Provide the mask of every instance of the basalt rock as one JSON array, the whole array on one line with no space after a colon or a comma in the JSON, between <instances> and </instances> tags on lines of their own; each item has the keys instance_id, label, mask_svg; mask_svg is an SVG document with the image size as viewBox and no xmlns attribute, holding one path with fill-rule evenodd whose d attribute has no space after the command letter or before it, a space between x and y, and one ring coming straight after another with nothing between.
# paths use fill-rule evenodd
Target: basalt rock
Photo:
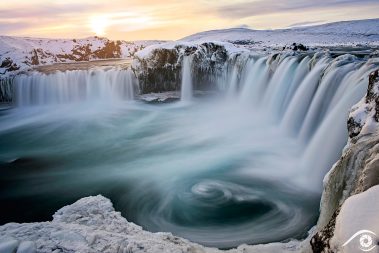
<instances>
[{"instance_id":1,"label":"basalt rock","mask_svg":"<svg viewBox=\"0 0 379 253\"><path fill-rule=\"evenodd\" d=\"M194 89L199 90L208 90L216 88L215 78L222 73L222 69L228 58L227 52L224 46L213 43L204 43L199 45L176 45L171 48L166 48L162 47L153 49L147 56L142 57L138 55L134 56L133 70L139 80L141 93L176 91L180 90L182 66L183 57L192 57L192 72Z\"/></svg>"}]
</instances>

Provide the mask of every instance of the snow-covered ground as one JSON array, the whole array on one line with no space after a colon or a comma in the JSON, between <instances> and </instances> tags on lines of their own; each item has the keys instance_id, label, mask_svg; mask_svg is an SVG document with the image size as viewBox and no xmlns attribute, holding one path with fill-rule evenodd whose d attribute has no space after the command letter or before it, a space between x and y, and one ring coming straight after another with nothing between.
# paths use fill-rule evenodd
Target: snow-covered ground
<instances>
[{"instance_id":1,"label":"snow-covered ground","mask_svg":"<svg viewBox=\"0 0 379 253\"><path fill-rule=\"evenodd\" d=\"M0 36L0 75L7 71L11 71L19 69L22 70L39 65L48 65L58 63L64 63L113 58L126 58L131 56L138 51L150 45L160 43L163 41L137 41L133 42L123 41L113 41L106 38L92 37L81 39L57 39L35 38L22 37ZM11 65L15 66L10 69Z\"/></svg>"},{"instance_id":2,"label":"snow-covered ground","mask_svg":"<svg viewBox=\"0 0 379 253\"><path fill-rule=\"evenodd\" d=\"M237 28L209 31L198 33L181 39L181 41L191 42L220 41L230 42L241 45L245 47L255 48L274 47L281 47L295 43L300 43L309 46L331 46L356 45L358 44L379 46L379 19L348 21L332 23L321 25L295 28L271 30L254 30L243 28Z\"/></svg>"}]
</instances>

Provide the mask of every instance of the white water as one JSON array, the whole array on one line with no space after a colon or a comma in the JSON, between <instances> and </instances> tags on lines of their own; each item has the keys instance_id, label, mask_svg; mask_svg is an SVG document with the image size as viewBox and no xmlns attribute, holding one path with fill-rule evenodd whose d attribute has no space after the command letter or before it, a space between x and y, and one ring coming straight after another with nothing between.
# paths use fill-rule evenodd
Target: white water
<instances>
[{"instance_id":1,"label":"white water","mask_svg":"<svg viewBox=\"0 0 379 253\"><path fill-rule=\"evenodd\" d=\"M115 70L76 71L46 75L38 73L17 78L17 101L21 107L2 117L0 127L0 162L6 163L24 157L45 161L47 165L33 177L20 175L20 186L0 196L34 197L39 200L48 198L50 202L56 199L103 193L110 198L129 220L134 221L152 231L168 231L206 245L222 247L232 247L245 243L262 243L302 237L313 224L318 214L319 194L322 189L322 178L338 158L347 139L346 121L349 108L364 95L368 83L367 76L376 66L372 60L366 63L351 56L342 56L338 58L282 55L273 60L268 57L242 57L232 63L219 79L220 93L226 93L218 99L193 99L192 66L190 56L183 59L181 100L187 103L154 106L133 102L119 103L132 98L134 82L130 72L119 73ZM42 202L46 206L54 203L34 201L40 205L30 208L38 211ZM49 104L44 108L35 108L34 104ZM62 107L53 104L68 103ZM83 100L90 103L73 103ZM10 209L12 215L18 211ZM95 107L97 101L103 102Z\"/></svg>"},{"instance_id":2,"label":"white water","mask_svg":"<svg viewBox=\"0 0 379 253\"><path fill-rule=\"evenodd\" d=\"M94 69L90 70L79 70L60 72L60 71L50 74L46 74L38 72L34 72L29 75L22 75L15 78L15 98L17 106L43 105L50 104L63 104L86 101L89 102L116 102L122 100L132 100L135 92L135 82L133 74L130 70L112 69Z\"/></svg>"},{"instance_id":3,"label":"white water","mask_svg":"<svg viewBox=\"0 0 379 253\"><path fill-rule=\"evenodd\" d=\"M193 92L192 77L191 73L192 65L192 57L190 56L185 56L183 57L182 70L182 74L181 93L181 101L183 101L187 102L192 100Z\"/></svg>"}]
</instances>

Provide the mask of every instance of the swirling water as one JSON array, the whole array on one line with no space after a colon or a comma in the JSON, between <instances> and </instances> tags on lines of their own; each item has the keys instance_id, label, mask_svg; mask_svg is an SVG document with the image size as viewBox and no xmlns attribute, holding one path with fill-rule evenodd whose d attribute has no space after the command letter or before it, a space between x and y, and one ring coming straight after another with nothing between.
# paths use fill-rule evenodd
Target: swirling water
<instances>
[{"instance_id":1,"label":"swirling water","mask_svg":"<svg viewBox=\"0 0 379 253\"><path fill-rule=\"evenodd\" d=\"M107 96L82 96L82 101L66 99L78 93L77 85L81 87L80 94L88 94L89 80L83 88L81 81L67 82L63 79L73 73L41 77L43 85L38 82L36 76L22 76L17 84L21 107L2 112L0 119L0 163L2 176L0 180L1 222L47 220L55 210L81 197L97 194L108 196L126 218L151 231L167 231L204 245L228 248L245 243L256 244L304 237L317 218L322 178L340 154L346 139L345 123L348 110L365 92L367 76L375 64L370 62L366 63L352 57L342 57L338 59L287 56L273 61L268 58L248 58L241 69L233 66L231 76L224 80L234 80L231 88L225 92L226 96L204 98L164 105L151 105L131 100L130 88L125 96L118 96L119 92L114 93L115 84L124 83L120 87L133 87L130 78L115 79L104 78L98 83ZM50 93L57 94L59 100L54 106L48 98ZM62 91L57 93L48 82L62 84L57 86ZM33 83L28 90L24 88L30 77ZM92 79L99 73L88 73ZM65 100L59 96L63 92Z\"/></svg>"}]
</instances>

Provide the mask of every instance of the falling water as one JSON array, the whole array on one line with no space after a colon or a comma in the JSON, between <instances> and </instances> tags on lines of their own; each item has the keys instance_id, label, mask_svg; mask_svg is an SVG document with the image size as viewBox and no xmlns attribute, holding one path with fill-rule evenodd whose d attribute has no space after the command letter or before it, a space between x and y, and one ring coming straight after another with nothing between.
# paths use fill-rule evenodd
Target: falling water
<instances>
[{"instance_id":1,"label":"falling water","mask_svg":"<svg viewBox=\"0 0 379 253\"><path fill-rule=\"evenodd\" d=\"M37 72L22 75L15 77L15 84L16 102L18 106L40 105L53 104L63 104L86 101L93 102L109 102L123 100L132 100L134 96L135 83L131 70L111 69L92 69L86 70L58 71L48 74Z\"/></svg>"},{"instance_id":2,"label":"falling water","mask_svg":"<svg viewBox=\"0 0 379 253\"><path fill-rule=\"evenodd\" d=\"M187 102L192 100L193 92L192 77L191 73L192 65L192 57L190 56L185 56L183 57L182 70L182 74L181 93L181 101L185 101Z\"/></svg>"},{"instance_id":3,"label":"falling water","mask_svg":"<svg viewBox=\"0 0 379 253\"><path fill-rule=\"evenodd\" d=\"M122 103L133 98L137 85L130 71L115 69L56 72L52 74L35 73L15 78L16 100L20 107L0 116L0 167L10 178L0 178L0 184L8 186L0 190L0 200L2 206L1 222L47 220L56 209L81 197L100 193L111 198L115 205L128 219L151 231L167 231L205 245L226 248L234 247L244 243L258 244L304 237L317 219L322 178L338 158L347 139L346 121L349 108L363 96L367 87L367 74L379 66L376 59L365 61L349 55L333 58L326 54L304 55L282 54L275 57L252 55L228 61L215 89L228 94L217 99L200 99L195 103L154 106L142 103ZM184 56L182 66L181 101L190 101L193 93L192 56ZM119 102L108 106L92 106L96 101ZM32 212L26 213L17 207L27 205ZM50 105L45 107L35 107L31 105ZM82 100L89 103L75 103Z\"/></svg>"}]
</instances>

